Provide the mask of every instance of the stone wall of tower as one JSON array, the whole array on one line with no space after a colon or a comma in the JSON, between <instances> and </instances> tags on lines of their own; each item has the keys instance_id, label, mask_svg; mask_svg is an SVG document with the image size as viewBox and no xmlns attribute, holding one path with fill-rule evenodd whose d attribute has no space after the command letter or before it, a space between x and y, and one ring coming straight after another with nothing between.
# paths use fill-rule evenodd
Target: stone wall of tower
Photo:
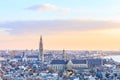
<instances>
[{"instance_id":1,"label":"stone wall of tower","mask_svg":"<svg viewBox=\"0 0 120 80\"><path fill-rule=\"evenodd\" d=\"M39 55L38 60L42 60L42 64L44 64L44 58L43 47L42 36L40 38L39 49L39 53L38 57Z\"/></svg>"},{"instance_id":2,"label":"stone wall of tower","mask_svg":"<svg viewBox=\"0 0 120 80\"><path fill-rule=\"evenodd\" d=\"M66 60L68 59L65 58L67 58L65 50L63 50L63 60L67 61Z\"/></svg>"}]
</instances>

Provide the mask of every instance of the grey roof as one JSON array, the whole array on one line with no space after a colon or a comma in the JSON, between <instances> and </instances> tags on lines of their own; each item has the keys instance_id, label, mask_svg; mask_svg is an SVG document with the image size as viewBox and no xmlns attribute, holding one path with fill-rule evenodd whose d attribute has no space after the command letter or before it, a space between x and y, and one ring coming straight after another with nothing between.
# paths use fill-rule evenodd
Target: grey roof
<instances>
[{"instance_id":1,"label":"grey roof","mask_svg":"<svg viewBox=\"0 0 120 80\"><path fill-rule=\"evenodd\" d=\"M80 60L74 59L72 60L71 60L73 64L86 64L87 62L87 60Z\"/></svg>"},{"instance_id":2,"label":"grey roof","mask_svg":"<svg viewBox=\"0 0 120 80\"><path fill-rule=\"evenodd\" d=\"M53 61L49 64L66 64L66 61L62 60L51 60Z\"/></svg>"},{"instance_id":3,"label":"grey roof","mask_svg":"<svg viewBox=\"0 0 120 80\"><path fill-rule=\"evenodd\" d=\"M95 59L88 59L88 63L101 63L101 61L102 59L97 58Z\"/></svg>"},{"instance_id":4,"label":"grey roof","mask_svg":"<svg viewBox=\"0 0 120 80\"><path fill-rule=\"evenodd\" d=\"M27 58L38 58L38 56L36 55L30 55L32 56L27 56Z\"/></svg>"},{"instance_id":5,"label":"grey roof","mask_svg":"<svg viewBox=\"0 0 120 80\"><path fill-rule=\"evenodd\" d=\"M12 58L23 58L20 56L15 56Z\"/></svg>"},{"instance_id":6,"label":"grey roof","mask_svg":"<svg viewBox=\"0 0 120 80\"><path fill-rule=\"evenodd\" d=\"M95 59L88 59L88 64L101 64L102 59L97 58Z\"/></svg>"},{"instance_id":7,"label":"grey roof","mask_svg":"<svg viewBox=\"0 0 120 80\"><path fill-rule=\"evenodd\" d=\"M70 61L61 60L52 60L51 64L66 64ZM80 60L74 59L72 60L71 60L73 64L86 64L87 62L87 60Z\"/></svg>"}]
</instances>

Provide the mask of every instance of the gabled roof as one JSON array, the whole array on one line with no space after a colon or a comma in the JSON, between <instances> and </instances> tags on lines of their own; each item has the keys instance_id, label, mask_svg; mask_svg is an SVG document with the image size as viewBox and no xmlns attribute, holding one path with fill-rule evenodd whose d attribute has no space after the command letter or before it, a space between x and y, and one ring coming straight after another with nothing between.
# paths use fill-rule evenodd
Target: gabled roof
<instances>
[{"instance_id":1,"label":"gabled roof","mask_svg":"<svg viewBox=\"0 0 120 80\"><path fill-rule=\"evenodd\" d=\"M74 59L70 61L72 62L74 64L87 64L87 60L80 60ZM69 61L61 60L51 60L53 61L49 64L67 64Z\"/></svg>"},{"instance_id":2,"label":"gabled roof","mask_svg":"<svg viewBox=\"0 0 120 80\"><path fill-rule=\"evenodd\" d=\"M53 61L49 64L66 64L66 61L62 60L51 60Z\"/></svg>"},{"instance_id":3,"label":"gabled roof","mask_svg":"<svg viewBox=\"0 0 120 80\"><path fill-rule=\"evenodd\" d=\"M15 56L12 58L23 58L20 56Z\"/></svg>"},{"instance_id":4,"label":"gabled roof","mask_svg":"<svg viewBox=\"0 0 120 80\"><path fill-rule=\"evenodd\" d=\"M80 60L74 59L72 60L71 60L73 64L86 64L87 62L87 60Z\"/></svg>"},{"instance_id":5,"label":"gabled roof","mask_svg":"<svg viewBox=\"0 0 120 80\"><path fill-rule=\"evenodd\" d=\"M93 64L97 65L101 65L102 59L97 58L95 59L88 59L88 65L92 65L90 64L94 65Z\"/></svg>"},{"instance_id":6,"label":"gabled roof","mask_svg":"<svg viewBox=\"0 0 120 80\"><path fill-rule=\"evenodd\" d=\"M101 63L102 60L98 58L94 58L96 59L88 59L88 64L97 63L97 64Z\"/></svg>"},{"instance_id":7,"label":"gabled roof","mask_svg":"<svg viewBox=\"0 0 120 80\"><path fill-rule=\"evenodd\" d=\"M30 55L32 56L27 56L27 58L38 58L38 56L36 55Z\"/></svg>"},{"instance_id":8,"label":"gabled roof","mask_svg":"<svg viewBox=\"0 0 120 80\"><path fill-rule=\"evenodd\" d=\"M44 56L52 56L52 54L44 54Z\"/></svg>"}]
</instances>

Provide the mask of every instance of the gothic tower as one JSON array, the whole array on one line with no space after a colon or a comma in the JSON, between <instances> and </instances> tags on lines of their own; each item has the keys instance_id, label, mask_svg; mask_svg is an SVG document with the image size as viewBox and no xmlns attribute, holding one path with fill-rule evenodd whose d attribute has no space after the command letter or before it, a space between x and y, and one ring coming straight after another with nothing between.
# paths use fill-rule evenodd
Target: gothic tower
<instances>
[{"instance_id":1,"label":"gothic tower","mask_svg":"<svg viewBox=\"0 0 120 80\"><path fill-rule=\"evenodd\" d=\"M44 58L43 47L42 36L40 36L40 40L39 47L39 51L38 60L42 59L40 60L42 60L42 64L44 64Z\"/></svg>"},{"instance_id":2,"label":"gothic tower","mask_svg":"<svg viewBox=\"0 0 120 80\"><path fill-rule=\"evenodd\" d=\"M63 50L63 60L67 61L66 60L68 59L65 58L67 58L65 50Z\"/></svg>"}]
</instances>

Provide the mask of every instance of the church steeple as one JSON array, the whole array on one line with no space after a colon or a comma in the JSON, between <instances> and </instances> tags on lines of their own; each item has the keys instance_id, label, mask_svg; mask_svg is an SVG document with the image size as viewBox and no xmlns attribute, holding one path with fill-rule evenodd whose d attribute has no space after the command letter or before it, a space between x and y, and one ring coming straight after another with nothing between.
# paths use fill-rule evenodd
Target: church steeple
<instances>
[{"instance_id":1,"label":"church steeple","mask_svg":"<svg viewBox=\"0 0 120 80\"><path fill-rule=\"evenodd\" d=\"M40 60L42 60L42 64L44 64L44 59L43 46L42 35L40 36L39 49L39 55L38 60L42 59Z\"/></svg>"},{"instance_id":2,"label":"church steeple","mask_svg":"<svg viewBox=\"0 0 120 80\"><path fill-rule=\"evenodd\" d=\"M63 60L67 61L65 60L67 60L67 56L65 50L63 48Z\"/></svg>"}]
</instances>

